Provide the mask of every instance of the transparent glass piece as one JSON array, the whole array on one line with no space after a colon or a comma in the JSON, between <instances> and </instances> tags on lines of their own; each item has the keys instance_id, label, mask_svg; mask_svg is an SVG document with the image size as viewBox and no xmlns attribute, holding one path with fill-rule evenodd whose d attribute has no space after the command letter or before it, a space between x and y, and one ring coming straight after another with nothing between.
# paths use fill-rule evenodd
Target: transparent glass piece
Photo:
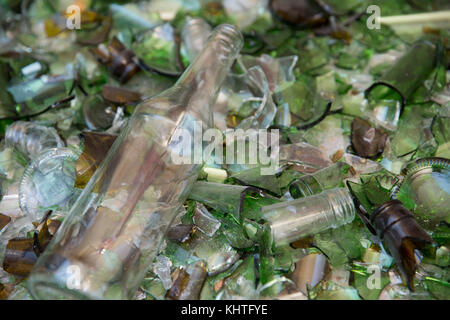
<instances>
[{"instance_id":1,"label":"transparent glass piece","mask_svg":"<svg viewBox=\"0 0 450 320\"><path fill-rule=\"evenodd\" d=\"M204 205L197 203L194 213L193 219L194 223L198 228L201 231L210 237L214 235L216 231L220 228L221 222L211 215Z\"/></svg>"},{"instance_id":2,"label":"transparent glass piece","mask_svg":"<svg viewBox=\"0 0 450 320\"><path fill-rule=\"evenodd\" d=\"M283 103L282 105L278 106L276 115L275 119L275 123L277 126L286 127L290 127L291 125L291 116L288 103Z\"/></svg>"},{"instance_id":3,"label":"transparent glass piece","mask_svg":"<svg viewBox=\"0 0 450 320\"><path fill-rule=\"evenodd\" d=\"M59 136L55 129L51 127L46 127L33 122L17 121L9 126L5 134L5 144L10 147L14 147L25 155L33 159L39 155L45 149L64 147L64 143Z\"/></svg>"},{"instance_id":4,"label":"transparent glass piece","mask_svg":"<svg viewBox=\"0 0 450 320\"><path fill-rule=\"evenodd\" d=\"M163 255L158 255L156 258L156 263L154 263L153 268L153 272L159 277L162 282L163 285L166 290L170 289L172 286L171 269L172 263L169 258Z\"/></svg>"},{"instance_id":5,"label":"transparent glass piece","mask_svg":"<svg viewBox=\"0 0 450 320\"><path fill-rule=\"evenodd\" d=\"M226 0L222 2L226 13L232 20L240 29L244 29L248 26L250 26L257 20L259 16L263 14L267 6L268 0Z\"/></svg>"},{"instance_id":6,"label":"transparent glass piece","mask_svg":"<svg viewBox=\"0 0 450 320\"><path fill-rule=\"evenodd\" d=\"M199 239L196 246L192 250L192 254L196 257L205 261L207 269L209 275L214 275L224 271L231 267L239 258L240 253L229 244L227 239L224 234L220 233L216 233L213 238L208 238L204 237Z\"/></svg>"},{"instance_id":7,"label":"transparent glass piece","mask_svg":"<svg viewBox=\"0 0 450 320\"><path fill-rule=\"evenodd\" d=\"M251 68L257 66L261 67L267 79L270 92L274 92L276 91L287 82L295 81L295 77L293 73L293 70L297 62L298 58L297 56L291 56L279 58L274 58L266 54L264 54L259 57L256 57L248 55L244 55L239 58L238 61L242 69L247 70L247 71Z\"/></svg>"},{"instance_id":8,"label":"transparent glass piece","mask_svg":"<svg viewBox=\"0 0 450 320\"><path fill-rule=\"evenodd\" d=\"M349 193L346 189L340 188L325 191L317 195L272 205L266 206L261 209L263 213L263 218L268 221L272 232L275 244L277 245L289 243L309 235L315 234L330 228L336 228L350 222L354 219L356 210L352 199Z\"/></svg>"},{"instance_id":9,"label":"transparent glass piece","mask_svg":"<svg viewBox=\"0 0 450 320\"><path fill-rule=\"evenodd\" d=\"M63 209L69 202L71 198L75 193L74 187L75 177L75 168L78 157L71 149L65 148L55 148L48 150L35 159L25 171L22 181L20 182L19 195L20 208L35 221L40 221L46 211L56 206Z\"/></svg>"},{"instance_id":10,"label":"transparent glass piece","mask_svg":"<svg viewBox=\"0 0 450 320\"><path fill-rule=\"evenodd\" d=\"M276 108L271 96L266 78L261 68L257 67L249 68L247 74L243 76L247 78L244 81L248 83L249 89L255 92L255 96L249 98L246 102L254 102L251 115L242 120L242 122L236 127L246 130L251 128L258 129L266 129L270 126L276 115ZM243 107L245 107L244 101L240 106L238 112L242 112Z\"/></svg>"},{"instance_id":11,"label":"transparent glass piece","mask_svg":"<svg viewBox=\"0 0 450 320\"><path fill-rule=\"evenodd\" d=\"M73 78L67 75L55 76L50 76L44 75L39 78L16 84L8 87L7 90L12 96L16 105L15 110L16 115L21 116L36 114L44 110L48 107L67 97L73 85Z\"/></svg>"},{"instance_id":12,"label":"transparent glass piece","mask_svg":"<svg viewBox=\"0 0 450 320\"><path fill-rule=\"evenodd\" d=\"M251 299L257 296L255 288L255 284L256 280L254 264L254 258L251 256L243 260L230 276L226 278L223 283L222 290L226 292L222 293L229 297L244 299Z\"/></svg>"},{"instance_id":13,"label":"transparent glass piece","mask_svg":"<svg viewBox=\"0 0 450 320\"><path fill-rule=\"evenodd\" d=\"M132 48L135 53L148 67L164 74L173 75L179 75L182 71L182 67L178 61L174 36L174 31L170 24L167 23L157 27L138 36L137 40L133 43Z\"/></svg>"},{"instance_id":14,"label":"transparent glass piece","mask_svg":"<svg viewBox=\"0 0 450 320\"><path fill-rule=\"evenodd\" d=\"M153 28L158 22L159 24L159 19L153 15L149 14L145 11L141 10L134 4L118 5L120 4L110 4L109 8L113 14L114 22L119 27L130 27L135 30L139 31Z\"/></svg>"},{"instance_id":15,"label":"transparent glass piece","mask_svg":"<svg viewBox=\"0 0 450 320\"><path fill-rule=\"evenodd\" d=\"M197 181L194 185L189 195L189 198L205 204L212 208L221 212L227 212L233 215L238 220L239 220L243 207L243 201L246 194L253 192L259 193L259 191L253 187L234 185L215 183L209 182Z\"/></svg>"}]
</instances>

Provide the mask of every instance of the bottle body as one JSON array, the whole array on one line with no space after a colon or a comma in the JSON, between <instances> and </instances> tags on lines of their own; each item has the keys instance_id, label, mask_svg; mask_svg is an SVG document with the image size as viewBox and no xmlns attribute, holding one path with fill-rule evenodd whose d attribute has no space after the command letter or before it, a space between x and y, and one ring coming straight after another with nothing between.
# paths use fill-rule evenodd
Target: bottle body
<instances>
[{"instance_id":1,"label":"bottle body","mask_svg":"<svg viewBox=\"0 0 450 320\"><path fill-rule=\"evenodd\" d=\"M416 218L422 225L432 230L442 221L450 223L450 159L432 157L430 158L423 158L418 160L408 168L404 168L405 174L403 180L392 195L392 199L397 199L403 202L408 209L413 211Z\"/></svg>"},{"instance_id":2,"label":"bottle body","mask_svg":"<svg viewBox=\"0 0 450 320\"><path fill-rule=\"evenodd\" d=\"M273 240L276 246L290 243L306 236L321 232L330 228L335 228L350 222L354 219L356 210L350 194L345 188L337 188L335 189L327 190L322 193L299 199L267 206L262 208L263 218L267 220L272 232Z\"/></svg>"},{"instance_id":3,"label":"bottle body","mask_svg":"<svg viewBox=\"0 0 450 320\"><path fill-rule=\"evenodd\" d=\"M45 252L38 261L28 281L28 287L35 298L72 298L117 299L132 298L157 252L167 229L185 200L201 168L201 163L177 163L173 161L178 141L172 139L175 132L181 129L193 133L193 122L198 121L206 128L212 124L212 107L225 76L242 45L242 37L237 29L226 24L217 28L210 38L206 47L173 87L139 105L128 123L114 143L105 159L87 185Z\"/></svg>"}]
</instances>

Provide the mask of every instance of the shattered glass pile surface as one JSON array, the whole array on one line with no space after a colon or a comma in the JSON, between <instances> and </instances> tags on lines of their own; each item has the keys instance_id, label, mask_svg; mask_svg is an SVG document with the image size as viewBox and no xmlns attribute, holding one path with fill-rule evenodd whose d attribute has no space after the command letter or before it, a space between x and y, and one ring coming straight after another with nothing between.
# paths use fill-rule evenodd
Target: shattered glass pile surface
<instances>
[{"instance_id":1,"label":"shattered glass pile surface","mask_svg":"<svg viewBox=\"0 0 450 320\"><path fill-rule=\"evenodd\" d=\"M158 254L136 293L135 299L285 299L294 300L323 299L426 299L450 299L450 8L448 1L386 0L158 0L144 1L36 0L30 1L0 0L0 299L33 299L27 289L27 277L79 196L125 126L137 105L173 86L185 69L201 52L212 30L221 23L237 25L244 37L244 45L218 94L214 109L214 126L223 134L229 129L279 129L279 169L273 174L261 175L262 163L250 163L238 153L234 164L206 163L183 206L168 230ZM381 24L375 28L370 4L381 8ZM329 207L341 214L328 219L319 215ZM66 11L72 4L78 8L80 28L72 28L78 11Z\"/></svg>"}]
</instances>

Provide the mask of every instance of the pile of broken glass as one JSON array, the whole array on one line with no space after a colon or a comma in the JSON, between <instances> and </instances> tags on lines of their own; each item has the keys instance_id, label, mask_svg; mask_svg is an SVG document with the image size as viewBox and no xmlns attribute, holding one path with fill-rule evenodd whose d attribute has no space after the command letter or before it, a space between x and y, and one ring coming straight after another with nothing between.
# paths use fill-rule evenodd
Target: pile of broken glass
<instances>
[{"instance_id":1,"label":"pile of broken glass","mask_svg":"<svg viewBox=\"0 0 450 320\"><path fill-rule=\"evenodd\" d=\"M26 287L27 276L117 137L138 103L171 87L202 49L212 29L223 22L238 26L244 37L244 45L219 94L214 110L214 125L223 133L231 129L279 129L279 166L273 174L260 174L265 164L240 161L224 164L206 163L183 208L167 232L164 242L134 298L141 299L450 299L450 89L450 6L448 1L382 0L158 0L146 1L36 0L32 1L0 0L0 299L32 299ZM321 196L339 191L351 194L351 215L342 221L317 221L311 217ZM300 206L310 206L297 220L293 218Z\"/></svg>"}]
</instances>

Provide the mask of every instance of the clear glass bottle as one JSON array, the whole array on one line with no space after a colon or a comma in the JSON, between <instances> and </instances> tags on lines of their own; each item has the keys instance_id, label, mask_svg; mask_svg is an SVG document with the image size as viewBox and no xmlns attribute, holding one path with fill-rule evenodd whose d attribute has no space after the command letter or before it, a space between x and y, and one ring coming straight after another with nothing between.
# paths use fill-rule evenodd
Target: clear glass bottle
<instances>
[{"instance_id":1,"label":"clear glass bottle","mask_svg":"<svg viewBox=\"0 0 450 320\"><path fill-rule=\"evenodd\" d=\"M193 121L200 121L205 129L213 125L212 107L225 77L242 46L243 38L239 31L231 25L221 25L214 30L205 48L188 68L173 87L139 105L108 153L103 163L97 170L72 208L54 238L36 264L28 280L28 287L34 298L45 299L71 298L112 299L129 299L133 297L157 253L165 232L186 198L203 164L176 164L172 157L178 141L171 140L176 130L185 129L193 133Z\"/></svg>"},{"instance_id":2,"label":"clear glass bottle","mask_svg":"<svg viewBox=\"0 0 450 320\"><path fill-rule=\"evenodd\" d=\"M416 218L422 225L432 230L442 221L450 223L450 160L444 158L433 157L429 158L423 158L412 163L403 170L403 181L393 190L392 199L397 199L403 202L408 209L413 211Z\"/></svg>"},{"instance_id":3,"label":"clear glass bottle","mask_svg":"<svg viewBox=\"0 0 450 320\"><path fill-rule=\"evenodd\" d=\"M336 228L345 224L350 223L354 219L356 210L351 196L348 190L344 188L337 188L328 190L316 195L262 207L263 219L266 220L270 227L275 245L277 246L290 243L306 236L321 232L330 228Z\"/></svg>"}]
</instances>

